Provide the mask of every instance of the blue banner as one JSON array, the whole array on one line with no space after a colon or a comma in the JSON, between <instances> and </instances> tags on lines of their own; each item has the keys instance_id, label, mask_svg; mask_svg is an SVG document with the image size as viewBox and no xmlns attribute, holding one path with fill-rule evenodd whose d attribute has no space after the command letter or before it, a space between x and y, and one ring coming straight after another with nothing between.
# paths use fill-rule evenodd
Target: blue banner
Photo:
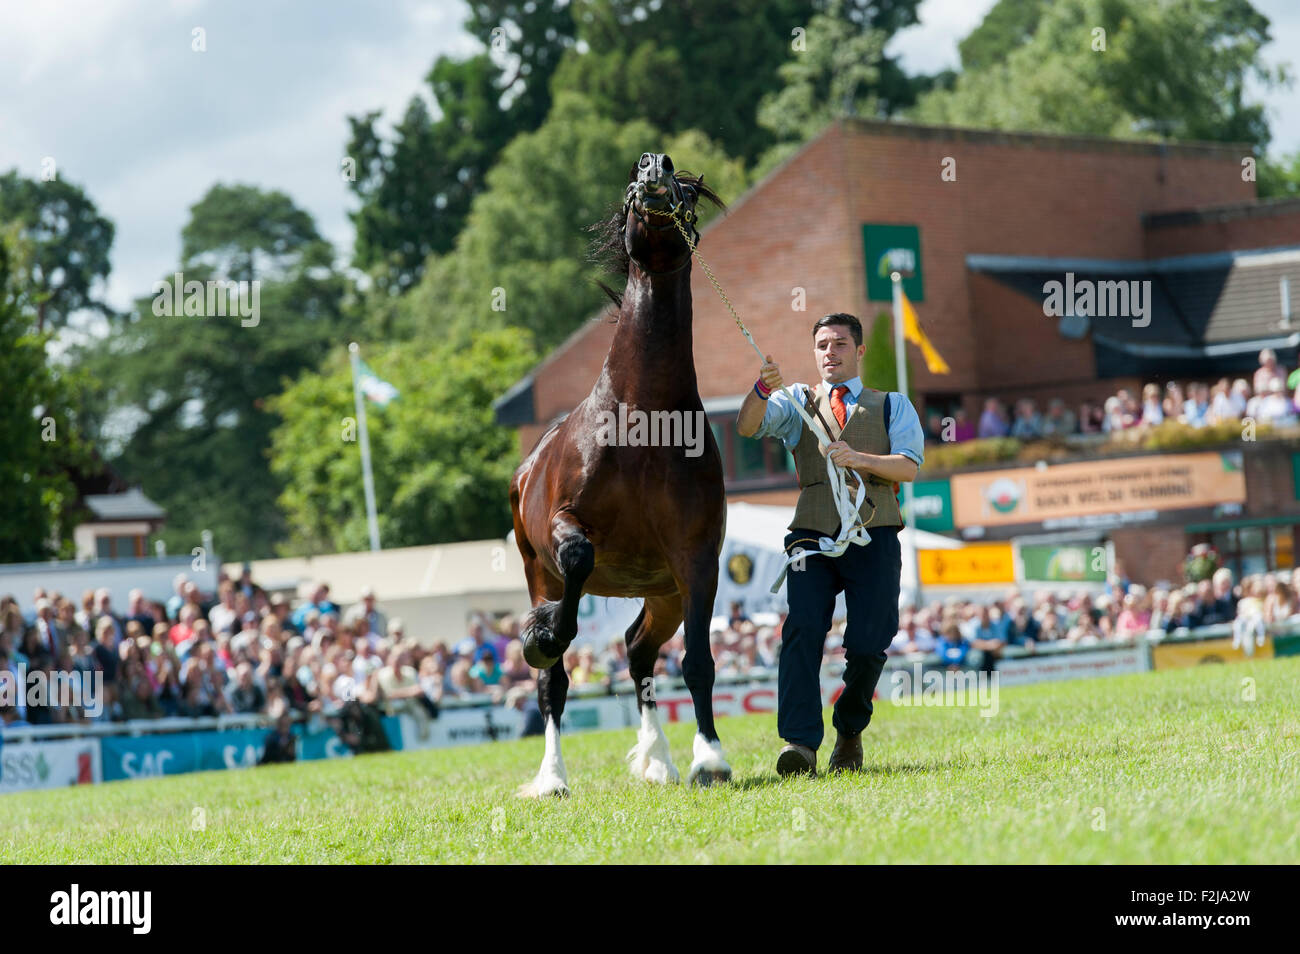
<instances>
[{"instance_id":1,"label":"blue banner","mask_svg":"<svg viewBox=\"0 0 1300 954\"><path fill-rule=\"evenodd\" d=\"M258 764L264 752L266 740L272 729L263 728L221 731L185 732L136 737L106 736L100 739L104 781L183 774L189 772L252 767ZM297 754L300 761L351 756L351 752L331 728L308 733L300 726L294 726L293 732L298 736ZM400 719L386 716L382 721L385 733L394 751L402 748Z\"/></svg>"}]
</instances>

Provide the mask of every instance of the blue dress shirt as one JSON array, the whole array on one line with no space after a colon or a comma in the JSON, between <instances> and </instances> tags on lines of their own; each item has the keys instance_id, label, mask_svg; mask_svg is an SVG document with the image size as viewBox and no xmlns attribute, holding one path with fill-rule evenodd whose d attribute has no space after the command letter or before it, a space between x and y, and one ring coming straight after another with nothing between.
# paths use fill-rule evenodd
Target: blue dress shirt
<instances>
[{"instance_id":1,"label":"blue dress shirt","mask_svg":"<svg viewBox=\"0 0 1300 954\"><path fill-rule=\"evenodd\" d=\"M886 396L886 415L889 421L888 432L892 454L901 454L914 461L919 467L923 462L924 432L916 410L907 398L898 392L888 392ZM767 403L763 420L754 437L777 437L792 451L798 442L804 423L788 396L783 391L774 391ZM864 386L859 376L842 383L849 388L844 397L845 407L851 410L857 404ZM797 383L788 386L802 401L806 401L809 390L807 385Z\"/></svg>"}]
</instances>

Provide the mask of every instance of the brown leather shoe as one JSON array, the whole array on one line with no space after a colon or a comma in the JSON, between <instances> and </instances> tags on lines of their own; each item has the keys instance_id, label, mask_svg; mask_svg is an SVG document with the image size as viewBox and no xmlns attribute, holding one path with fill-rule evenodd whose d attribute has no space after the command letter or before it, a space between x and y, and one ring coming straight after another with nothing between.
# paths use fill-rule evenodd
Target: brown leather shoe
<instances>
[{"instance_id":1,"label":"brown leather shoe","mask_svg":"<svg viewBox=\"0 0 1300 954\"><path fill-rule=\"evenodd\" d=\"M828 764L827 771L832 774L842 771L861 771L863 763L863 752L861 738L861 733L851 736L840 733L837 729L837 739Z\"/></svg>"},{"instance_id":2,"label":"brown leather shoe","mask_svg":"<svg viewBox=\"0 0 1300 954\"><path fill-rule=\"evenodd\" d=\"M816 754L814 750L802 745L790 743L785 745L779 754L776 767L779 776L784 777L803 774L816 777Z\"/></svg>"}]
</instances>

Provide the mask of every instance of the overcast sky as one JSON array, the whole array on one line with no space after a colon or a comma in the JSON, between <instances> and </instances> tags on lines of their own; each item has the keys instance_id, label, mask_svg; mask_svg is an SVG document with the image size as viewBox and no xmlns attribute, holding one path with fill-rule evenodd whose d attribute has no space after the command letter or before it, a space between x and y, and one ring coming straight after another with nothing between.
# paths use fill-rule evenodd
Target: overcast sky
<instances>
[{"instance_id":1,"label":"overcast sky","mask_svg":"<svg viewBox=\"0 0 1300 954\"><path fill-rule=\"evenodd\" d=\"M338 170L348 136L346 116L378 108L397 117L439 53L470 54L478 45L459 29L467 10L459 0L382 0L372 3L272 0L0 0L4 7L0 30L0 97L0 167L38 178L43 157L54 157L60 176L80 184L116 226L108 299L122 309L175 266L187 211L216 182L240 182L283 190L315 217L318 227L342 252L350 248L353 233L346 213L355 205ZM923 0L920 25L900 33L891 47L910 71L929 72L957 64L956 43L979 22L994 0ZM1300 62L1300 5L1290 0L1254 0L1274 23L1268 60ZM1276 152L1300 150L1300 94L1293 90L1268 97ZM192 30L205 30L206 52L194 52Z\"/></svg>"}]
</instances>

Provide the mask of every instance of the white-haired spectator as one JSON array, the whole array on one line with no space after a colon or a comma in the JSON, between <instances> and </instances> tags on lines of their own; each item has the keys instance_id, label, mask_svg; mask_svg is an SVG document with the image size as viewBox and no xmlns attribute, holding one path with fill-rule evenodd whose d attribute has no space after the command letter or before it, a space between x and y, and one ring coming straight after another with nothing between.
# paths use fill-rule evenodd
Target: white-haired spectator
<instances>
[{"instance_id":1,"label":"white-haired spectator","mask_svg":"<svg viewBox=\"0 0 1300 954\"><path fill-rule=\"evenodd\" d=\"M1265 348L1259 353L1259 366L1254 373L1253 382L1254 391L1258 394L1266 392L1274 378L1286 379L1287 375L1285 370L1279 365L1274 350Z\"/></svg>"},{"instance_id":2,"label":"white-haired spectator","mask_svg":"<svg viewBox=\"0 0 1300 954\"><path fill-rule=\"evenodd\" d=\"M1208 386L1201 382L1193 382L1188 389L1188 398L1184 404L1183 419L1187 424L1198 428L1206 426L1210 407Z\"/></svg>"},{"instance_id":3,"label":"white-haired spectator","mask_svg":"<svg viewBox=\"0 0 1300 954\"><path fill-rule=\"evenodd\" d=\"M1229 401L1233 416L1238 419L1246 415L1251 393L1250 385L1243 377L1234 380L1229 391Z\"/></svg>"},{"instance_id":4,"label":"white-haired spectator","mask_svg":"<svg viewBox=\"0 0 1300 954\"><path fill-rule=\"evenodd\" d=\"M1284 383L1281 378L1275 377L1270 381L1266 390L1262 396L1258 408L1258 417L1261 422L1277 425L1293 424L1296 419L1295 407L1286 392Z\"/></svg>"},{"instance_id":5,"label":"white-haired spectator","mask_svg":"<svg viewBox=\"0 0 1300 954\"><path fill-rule=\"evenodd\" d=\"M1162 423L1164 419L1164 412L1161 400L1161 392L1159 386L1153 383L1149 383L1143 387L1143 405L1141 415L1141 422L1147 426L1156 426Z\"/></svg>"},{"instance_id":6,"label":"white-haired spectator","mask_svg":"<svg viewBox=\"0 0 1300 954\"><path fill-rule=\"evenodd\" d=\"M1162 407L1164 419L1181 420L1184 414L1185 398L1181 387L1177 382L1171 381L1166 384L1164 401Z\"/></svg>"}]
</instances>

